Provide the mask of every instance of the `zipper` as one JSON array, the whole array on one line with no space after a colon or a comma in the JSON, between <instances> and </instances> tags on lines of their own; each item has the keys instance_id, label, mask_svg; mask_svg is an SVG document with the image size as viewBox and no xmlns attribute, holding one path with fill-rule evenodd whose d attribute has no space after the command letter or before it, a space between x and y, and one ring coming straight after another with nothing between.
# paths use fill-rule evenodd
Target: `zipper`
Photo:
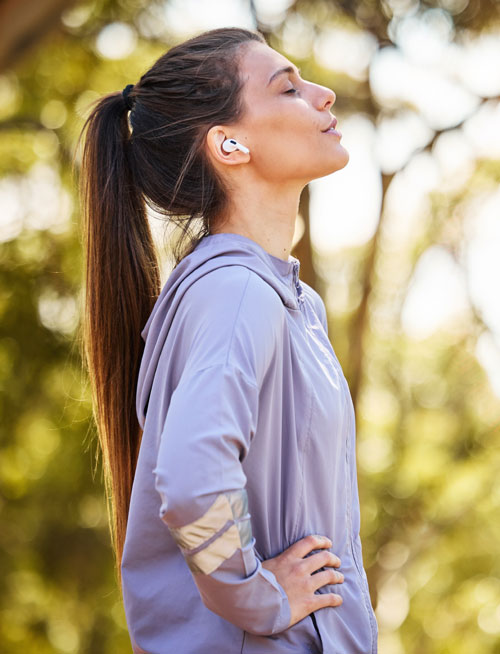
<instances>
[{"instance_id":1,"label":"zipper","mask_svg":"<svg viewBox=\"0 0 500 654\"><path fill-rule=\"evenodd\" d=\"M315 629L319 638L321 646L321 651L323 651L323 642L320 631L319 626L318 628L316 617L314 612L313 611L310 615L311 618ZM315 648L314 650L310 649L309 651L313 652L312 651L316 652L319 651Z\"/></svg>"},{"instance_id":2,"label":"zipper","mask_svg":"<svg viewBox=\"0 0 500 654\"><path fill-rule=\"evenodd\" d=\"M304 297L303 290L300 284L299 275L299 271L300 263L297 261L293 261L293 281L295 289L295 293L297 298L300 310L302 310L302 306L304 301Z\"/></svg>"}]
</instances>

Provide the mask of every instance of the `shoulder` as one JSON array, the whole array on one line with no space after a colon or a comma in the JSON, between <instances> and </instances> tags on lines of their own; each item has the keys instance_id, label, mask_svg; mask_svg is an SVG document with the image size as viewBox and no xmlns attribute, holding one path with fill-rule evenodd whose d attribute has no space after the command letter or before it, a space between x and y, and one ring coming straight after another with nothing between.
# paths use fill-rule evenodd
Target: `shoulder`
<instances>
[{"instance_id":1,"label":"shoulder","mask_svg":"<svg viewBox=\"0 0 500 654\"><path fill-rule=\"evenodd\" d=\"M242 314L249 318L255 318L255 311L259 314L259 318L267 322L283 319L284 309L280 296L272 287L253 270L243 265L233 264L219 267L209 271L197 278L185 291L184 300L197 311L200 316L206 315L212 319L220 314L229 317Z\"/></svg>"},{"instance_id":2,"label":"shoulder","mask_svg":"<svg viewBox=\"0 0 500 654\"><path fill-rule=\"evenodd\" d=\"M229 265L216 268L198 277L185 291L179 306L179 318L182 323L183 338L196 366L229 363L245 369L247 373L259 377L264 375L279 341L285 319L285 308L278 293L254 271L242 265Z\"/></svg>"}]
</instances>

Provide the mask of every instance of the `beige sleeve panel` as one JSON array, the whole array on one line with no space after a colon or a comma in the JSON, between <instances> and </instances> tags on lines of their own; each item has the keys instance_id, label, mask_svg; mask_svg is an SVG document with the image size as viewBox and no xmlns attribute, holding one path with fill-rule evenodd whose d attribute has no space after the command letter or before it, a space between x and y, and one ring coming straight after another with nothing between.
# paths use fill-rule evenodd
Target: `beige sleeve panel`
<instances>
[{"instance_id":1,"label":"beige sleeve panel","mask_svg":"<svg viewBox=\"0 0 500 654\"><path fill-rule=\"evenodd\" d=\"M184 551L184 555L191 570L195 573L210 574L220 566L222 562L231 557L238 548L242 548L252 540L252 534L250 516L248 512L248 498L245 488L219 494L206 512L197 520L178 528L170 528L170 532L178 544Z\"/></svg>"}]
</instances>

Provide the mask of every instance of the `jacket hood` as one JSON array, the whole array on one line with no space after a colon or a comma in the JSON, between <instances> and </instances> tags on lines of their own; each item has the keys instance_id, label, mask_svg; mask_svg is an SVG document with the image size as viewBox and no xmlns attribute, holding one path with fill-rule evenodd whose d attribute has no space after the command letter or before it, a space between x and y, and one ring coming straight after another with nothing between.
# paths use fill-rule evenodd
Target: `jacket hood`
<instances>
[{"instance_id":1,"label":"jacket hood","mask_svg":"<svg viewBox=\"0 0 500 654\"><path fill-rule=\"evenodd\" d=\"M303 292L299 280L300 260L289 254L288 261L272 255L255 241L239 234L225 232L203 236L190 254L185 256L171 272L159 295L150 315L141 333L145 345L139 372L136 399L136 411L141 428L144 428L146 408L160 356L174 316L184 293L190 285L204 275L217 268L234 265L244 266L254 271L277 292L287 309L298 309L298 301L303 301Z\"/></svg>"}]
</instances>

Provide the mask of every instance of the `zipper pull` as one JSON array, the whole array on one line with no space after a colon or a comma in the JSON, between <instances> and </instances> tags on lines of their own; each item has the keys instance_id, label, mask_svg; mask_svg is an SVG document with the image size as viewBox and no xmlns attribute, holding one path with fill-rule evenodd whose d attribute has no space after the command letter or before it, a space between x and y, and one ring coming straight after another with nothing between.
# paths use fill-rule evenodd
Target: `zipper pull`
<instances>
[{"instance_id":1,"label":"zipper pull","mask_svg":"<svg viewBox=\"0 0 500 654\"><path fill-rule=\"evenodd\" d=\"M293 278L297 297L299 302L303 302L304 298L303 297L303 291L299 279L299 272L300 264L297 260L293 264Z\"/></svg>"}]
</instances>

